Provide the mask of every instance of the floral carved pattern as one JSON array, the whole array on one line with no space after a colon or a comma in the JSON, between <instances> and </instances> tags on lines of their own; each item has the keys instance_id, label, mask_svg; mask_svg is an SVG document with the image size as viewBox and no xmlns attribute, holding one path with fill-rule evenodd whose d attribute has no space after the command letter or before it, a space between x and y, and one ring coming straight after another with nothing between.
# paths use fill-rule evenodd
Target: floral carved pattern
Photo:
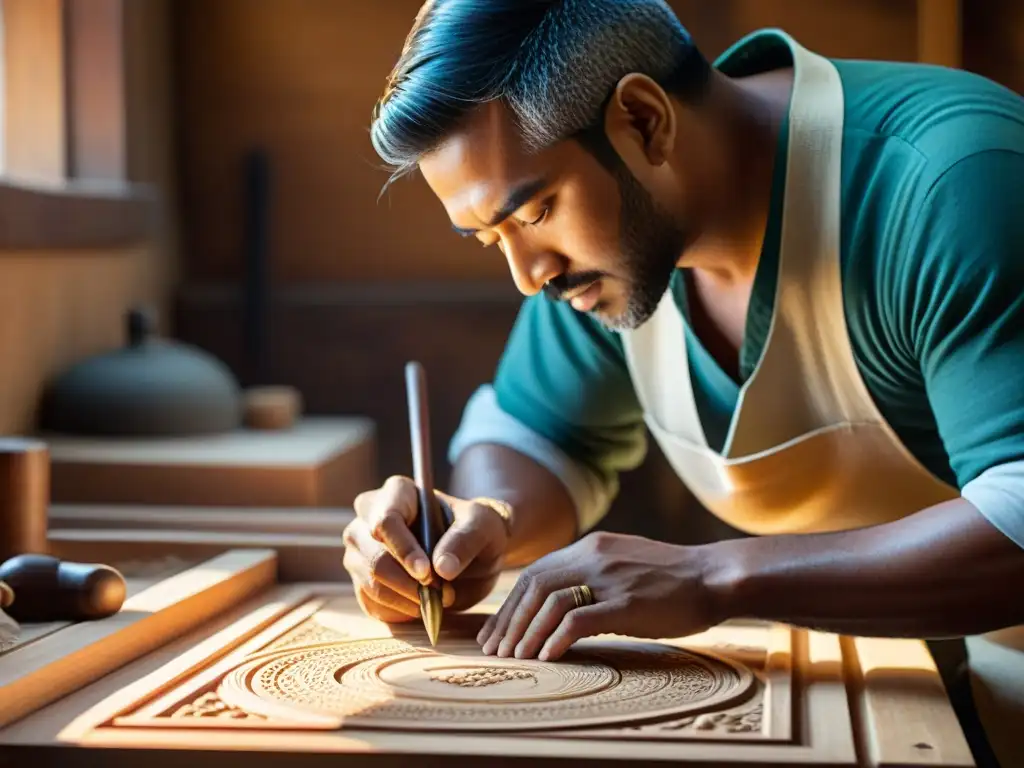
<instances>
[{"instance_id":1,"label":"floral carved pattern","mask_svg":"<svg viewBox=\"0 0 1024 768\"><path fill-rule=\"evenodd\" d=\"M216 693L206 693L201 696L191 703L180 707L171 714L171 718L220 718L237 720L244 719L266 719L259 715L252 714L231 706L222 701Z\"/></svg>"}]
</instances>

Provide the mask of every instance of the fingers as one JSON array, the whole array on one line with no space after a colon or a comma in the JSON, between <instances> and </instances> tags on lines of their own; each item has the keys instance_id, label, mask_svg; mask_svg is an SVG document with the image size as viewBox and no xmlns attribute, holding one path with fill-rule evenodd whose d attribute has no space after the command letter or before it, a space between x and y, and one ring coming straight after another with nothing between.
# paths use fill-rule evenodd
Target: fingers
<instances>
[{"instance_id":1,"label":"fingers","mask_svg":"<svg viewBox=\"0 0 1024 768\"><path fill-rule=\"evenodd\" d=\"M375 575L377 570L357 549L348 549L344 557L344 566L351 576L357 597L365 612L369 615L387 622L412 619L419 615L418 602L407 594L402 593L385 583ZM394 568L401 571L396 562Z\"/></svg>"},{"instance_id":2,"label":"fingers","mask_svg":"<svg viewBox=\"0 0 1024 768\"><path fill-rule=\"evenodd\" d=\"M493 617L493 621L488 621L479 635L483 635L482 650L485 655L496 653L504 658L511 655L531 623L551 593L574 585L579 580L573 571L552 566L556 563L543 558L521 574L502 606Z\"/></svg>"},{"instance_id":3,"label":"fingers","mask_svg":"<svg viewBox=\"0 0 1024 768\"><path fill-rule=\"evenodd\" d=\"M625 607L614 602L599 603L593 605L572 609L565 614L554 633L546 638L538 657L541 661L556 661L564 655L575 642L584 638L613 631L616 617L621 615Z\"/></svg>"},{"instance_id":4,"label":"fingers","mask_svg":"<svg viewBox=\"0 0 1024 768\"><path fill-rule=\"evenodd\" d=\"M358 578L364 581L377 581L414 602L418 600L418 584L394 558L385 546L371 535L365 523L360 520L356 520L346 528L343 538L345 543L345 558L346 566L355 581Z\"/></svg>"},{"instance_id":5,"label":"fingers","mask_svg":"<svg viewBox=\"0 0 1024 768\"><path fill-rule=\"evenodd\" d=\"M418 495L414 482L408 478L393 475L378 490L361 494L356 498L354 505L356 513L365 523L373 538L383 544L408 574L426 585L431 579L429 561L410 528L417 515L418 505Z\"/></svg>"},{"instance_id":6,"label":"fingers","mask_svg":"<svg viewBox=\"0 0 1024 768\"><path fill-rule=\"evenodd\" d=\"M346 546L343 565L351 576L359 603L367 615L388 623L398 623L420 618L418 585L380 542L373 538L363 521L357 519L345 529L344 538ZM456 600L453 585L445 584L442 591L444 608L451 607Z\"/></svg>"},{"instance_id":7,"label":"fingers","mask_svg":"<svg viewBox=\"0 0 1024 768\"><path fill-rule=\"evenodd\" d=\"M450 582L460 576L473 576L466 569L485 551L498 553L504 549L505 531L495 513L482 505L472 504L463 515L455 518L450 527L438 542L433 558L434 568L438 576Z\"/></svg>"},{"instance_id":8,"label":"fingers","mask_svg":"<svg viewBox=\"0 0 1024 768\"><path fill-rule=\"evenodd\" d=\"M508 633L499 648L499 657L504 649L510 646L516 658L535 658L544 644L571 611L577 607L572 588L565 588L551 592L544 601L539 611L525 627L526 621L525 612L521 609L513 619Z\"/></svg>"},{"instance_id":9,"label":"fingers","mask_svg":"<svg viewBox=\"0 0 1024 768\"><path fill-rule=\"evenodd\" d=\"M364 613L368 616L388 624L396 624L410 622L415 619L407 613L394 609L377 602L360 589L356 589L356 597L359 604Z\"/></svg>"}]
</instances>

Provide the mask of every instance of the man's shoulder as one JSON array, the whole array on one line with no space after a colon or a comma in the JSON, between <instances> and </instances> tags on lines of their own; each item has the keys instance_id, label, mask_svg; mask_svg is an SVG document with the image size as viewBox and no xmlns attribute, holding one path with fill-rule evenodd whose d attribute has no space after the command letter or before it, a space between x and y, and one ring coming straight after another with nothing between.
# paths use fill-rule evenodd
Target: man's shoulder
<instances>
[{"instance_id":1,"label":"man's shoulder","mask_svg":"<svg viewBox=\"0 0 1024 768\"><path fill-rule=\"evenodd\" d=\"M951 251L932 248L935 238L921 227L935 225L928 221L928 210L940 204L949 212L983 209L1016 181L997 170L1005 159L1017 168L1024 157L1024 97L984 77L961 70L911 63L837 60L836 65L844 84L845 108L842 172L843 242L845 268L859 274L883 272L891 279L894 270L914 269L915 260ZM989 217L956 216L961 242L969 242L975 229L992 224Z\"/></svg>"},{"instance_id":2,"label":"man's shoulder","mask_svg":"<svg viewBox=\"0 0 1024 768\"><path fill-rule=\"evenodd\" d=\"M901 145L914 153L937 173L961 159L977 152L995 149L1024 149L1024 97L992 80L964 70L914 63L847 60L834 60L844 86L845 126L848 134Z\"/></svg>"},{"instance_id":3,"label":"man's shoulder","mask_svg":"<svg viewBox=\"0 0 1024 768\"><path fill-rule=\"evenodd\" d=\"M540 360L550 361L555 358L566 361L582 371L595 365L604 368L608 366L626 368L622 337L590 316L576 311L567 302L550 300L544 294L540 293L523 299L513 333L505 352L506 358L525 358L520 361L507 360L508 363L521 362L529 368Z\"/></svg>"}]
</instances>

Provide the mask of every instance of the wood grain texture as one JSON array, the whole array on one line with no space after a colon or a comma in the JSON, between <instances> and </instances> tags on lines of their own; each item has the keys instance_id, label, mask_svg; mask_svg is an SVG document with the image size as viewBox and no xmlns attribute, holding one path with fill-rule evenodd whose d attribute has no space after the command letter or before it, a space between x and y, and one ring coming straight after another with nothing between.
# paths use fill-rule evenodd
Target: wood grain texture
<instances>
[{"instance_id":1,"label":"wood grain texture","mask_svg":"<svg viewBox=\"0 0 1024 768\"><path fill-rule=\"evenodd\" d=\"M47 186L0 181L0 251L20 251L51 252L55 250L75 251L88 254L98 249L117 249L142 245L154 240L158 229L159 202L154 189L140 185L119 185L108 187L85 184L60 183Z\"/></svg>"},{"instance_id":2,"label":"wood grain texture","mask_svg":"<svg viewBox=\"0 0 1024 768\"><path fill-rule=\"evenodd\" d=\"M113 563L165 559L203 560L229 549L271 549L277 554L278 579L283 583L316 580L347 582L349 576L342 563L344 548L340 531L316 534L310 533L216 530L189 530L150 528L62 528L51 531L48 538L51 553L59 558L74 561L99 561Z\"/></svg>"},{"instance_id":3,"label":"wood grain texture","mask_svg":"<svg viewBox=\"0 0 1024 768\"><path fill-rule=\"evenodd\" d=\"M104 620L76 623L3 655L0 661L0 728L68 694L209 620L226 608L266 588L276 580L276 554L266 550L226 552L194 568L161 581L127 599L119 613Z\"/></svg>"},{"instance_id":4,"label":"wood grain texture","mask_svg":"<svg viewBox=\"0 0 1024 768\"><path fill-rule=\"evenodd\" d=\"M883 768L944 765L973 767L973 758L955 714L951 709L934 661L923 642L882 638L854 638L847 641L853 649L846 655L857 662L855 673L860 695L866 747L873 763Z\"/></svg>"},{"instance_id":5,"label":"wood grain texture","mask_svg":"<svg viewBox=\"0 0 1024 768\"><path fill-rule=\"evenodd\" d=\"M917 8L918 24L917 47L917 60L921 62L955 68L959 68L963 65L962 26L962 0L918 0Z\"/></svg>"},{"instance_id":6,"label":"wood grain texture","mask_svg":"<svg viewBox=\"0 0 1024 768\"><path fill-rule=\"evenodd\" d=\"M337 536L355 516L350 508L266 507L216 507L160 505L92 505L52 504L49 509L48 524L50 531L66 529L93 529L176 530L196 532L209 531L248 533L282 533L308 535Z\"/></svg>"},{"instance_id":7,"label":"wood grain texture","mask_svg":"<svg viewBox=\"0 0 1024 768\"><path fill-rule=\"evenodd\" d=\"M106 504L156 504L222 506L284 506L327 507L350 506L358 493L377 484L375 427L371 420L361 417L338 418L311 417L301 421L291 429L279 431L241 430L232 433L179 438L129 439L46 435L52 460L52 497L56 502Z\"/></svg>"}]
</instances>

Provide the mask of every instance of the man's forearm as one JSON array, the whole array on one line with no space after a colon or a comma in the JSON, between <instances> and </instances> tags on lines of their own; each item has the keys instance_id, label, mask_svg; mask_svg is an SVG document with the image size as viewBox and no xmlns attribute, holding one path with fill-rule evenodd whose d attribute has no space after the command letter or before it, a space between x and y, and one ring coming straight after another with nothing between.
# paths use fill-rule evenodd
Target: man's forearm
<instances>
[{"instance_id":1,"label":"man's forearm","mask_svg":"<svg viewBox=\"0 0 1024 768\"><path fill-rule=\"evenodd\" d=\"M777 536L715 543L704 547L707 586L722 619L742 617L778 621L825 631L862 636L896 636L929 638L973 634L1024 622L1024 602L1019 595L1024 582L1024 551L990 524L965 500L956 500L926 510L896 522L853 531L823 534Z\"/></svg>"},{"instance_id":2,"label":"man's forearm","mask_svg":"<svg viewBox=\"0 0 1024 768\"><path fill-rule=\"evenodd\" d=\"M514 568L523 566L550 552L570 544L576 536L577 520L573 501L562 483L544 467L528 457L505 446L483 444L472 446L463 452L454 468L449 493L460 498L491 497L506 501L513 507L512 540L506 560L506 566Z\"/></svg>"}]
</instances>

